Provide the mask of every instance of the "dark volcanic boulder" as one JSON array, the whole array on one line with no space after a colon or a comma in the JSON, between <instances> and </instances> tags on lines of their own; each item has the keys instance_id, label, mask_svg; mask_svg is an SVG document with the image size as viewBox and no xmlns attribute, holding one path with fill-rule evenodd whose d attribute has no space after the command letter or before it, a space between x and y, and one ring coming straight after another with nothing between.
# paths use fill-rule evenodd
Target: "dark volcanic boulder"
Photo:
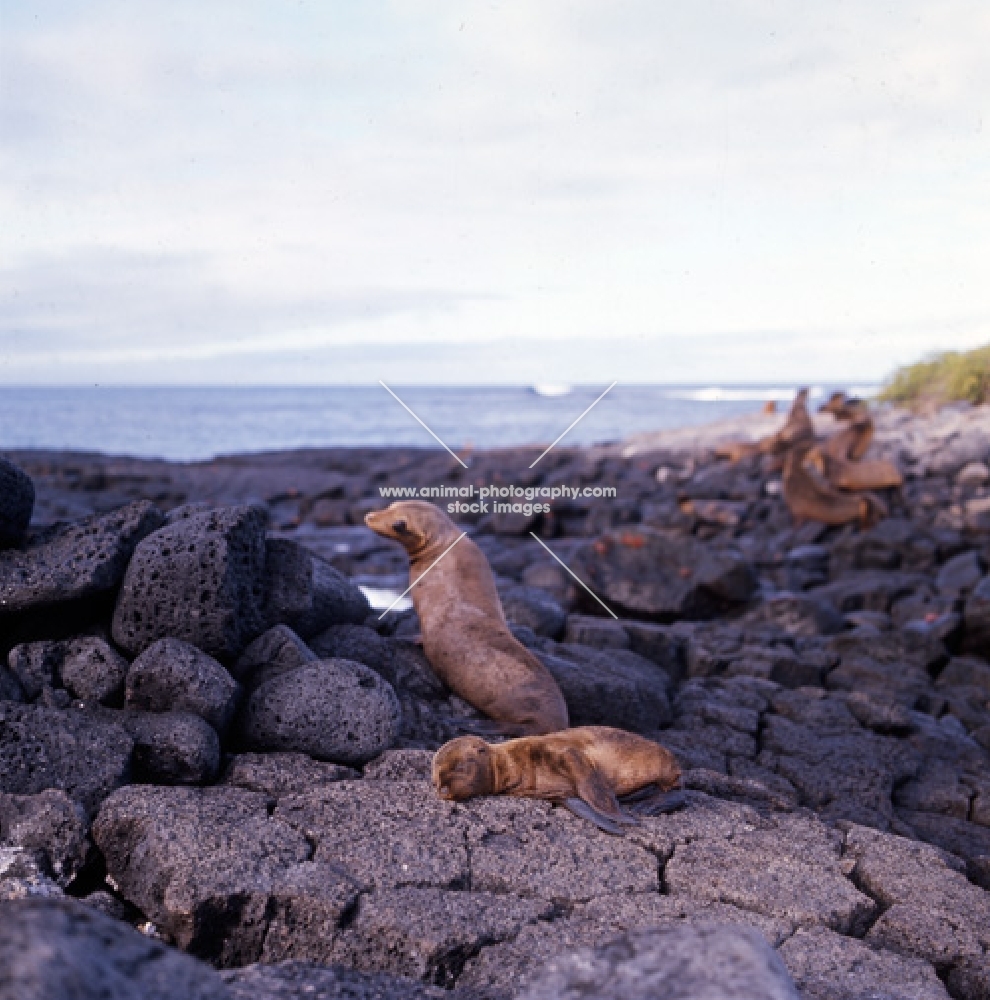
<instances>
[{"instance_id":1,"label":"dark volcanic boulder","mask_svg":"<svg viewBox=\"0 0 990 1000\"><path fill-rule=\"evenodd\" d=\"M0 792L29 795L51 788L61 788L91 813L106 795L128 779L133 741L122 727L77 709L59 710L37 705L21 705L11 702L0 702Z\"/></svg>"},{"instance_id":2,"label":"dark volcanic boulder","mask_svg":"<svg viewBox=\"0 0 990 1000\"><path fill-rule=\"evenodd\" d=\"M238 684L218 661L187 642L172 638L166 638L153 643L133 661L127 673L126 688L127 707L150 712L186 711L200 716L219 732L223 734L233 717L240 689Z\"/></svg>"},{"instance_id":3,"label":"dark volcanic boulder","mask_svg":"<svg viewBox=\"0 0 990 1000\"><path fill-rule=\"evenodd\" d=\"M113 622L113 638L120 647L137 655L156 640L169 636L186 640L213 656L232 659L265 628L262 614L265 586L265 532L267 513L263 507L247 505L196 513L152 533L134 552L118 597Z\"/></svg>"},{"instance_id":4,"label":"dark volcanic boulder","mask_svg":"<svg viewBox=\"0 0 990 1000\"><path fill-rule=\"evenodd\" d=\"M669 677L662 668L629 650L615 649L600 650L575 644L562 644L549 653L535 651L559 685L567 703L571 726L606 725L643 732L653 731L669 724L672 717L667 692L670 684Z\"/></svg>"},{"instance_id":5,"label":"dark volcanic boulder","mask_svg":"<svg viewBox=\"0 0 990 1000\"><path fill-rule=\"evenodd\" d=\"M107 704L121 701L128 664L126 660L103 640L93 636L84 636L68 641L43 641L21 644L13 648L8 657L8 663L27 699L34 700L46 690L63 687L73 696L83 701Z\"/></svg>"},{"instance_id":6,"label":"dark volcanic boulder","mask_svg":"<svg viewBox=\"0 0 990 1000\"><path fill-rule=\"evenodd\" d=\"M128 669L128 662L103 640L97 637L80 637L64 644L64 652L61 665L61 677L63 686L77 698L83 701L107 704L120 702Z\"/></svg>"},{"instance_id":7,"label":"dark volcanic boulder","mask_svg":"<svg viewBox=\"0 0 990 1000\"><path fill-rule=\"evenodd\" d=\"M711 547L691 537L673 537L647 529L611 532L580 548L572 561L572 568L583 581L614 610L620 609L630 616L662 621L708 618L721 610L746 601L755 591L756 579L750 566L738 552L732 549ZM584 598L590 611L600 609L590 597Z\"/></svg>"},{"instance_id":8,"label":"dark volcanic boulder","mask_svg":"<svg viewBox=\"0 0 990 1000\"><path fill-rule=\"evenodd\" d=\"M229 1000L230 994L215 970L81 903L69 899L31 898L0 903L0 1000L52 1000L65 997L74 1000L184 1000Z\"/></svg>"},{"instance_id":9,"label":"dark volcanic boulder","mask_svg":"<svg viewBox=\"0 0 990 1000\"><path fill-rule=\"evenodd\" d=\"M220 770L221 750L219 738L215 730L201 716L185 712L121 712L121 723L134 739L133 765L136 779L164 785L202 784L214 781Z\"/></svg>"},{"instance_id":10,"label":"dark volcanic boulder","mask_svg":"<svg viewBox=\"0 0 990 1000\"><path fill-rule=\"evenodd\" d=\"M528 626L538 635L556 639L561 637L567 624L567 614L557 601L547 592L538 588L520 585L507 588L499 594L506 618L512 624Z\"/></svg>"},{"instance_id":11,"label":"dark volcanic boulder","mask_svg":"<svg viewBox=\"0 0 990 1000\"><path fill-rule=\"evenodd\" d=\"M368 667L350 660L330 659L309 664L271 678L253 692L242 713L241 734L246 747L255 750L297 751L318 759L346 765L360 765L375 757L394 743L400 731L401 715L398 699L387 681Z\"/></svg>"},{"instance_id":12,"label":"dark volcanic boulder","mask_svg":"<svg viewBox=\"0 0 990 1000\"><path fill-rule=\"evenodd\" d=\"M249 644L231 668L231 674L242 684L251 689L273 676L296 668L320 658L288 625L276 625L265 632Z\"/></svg>"},{"instance_id":13,"label":"dark volcanic boulder","mask_svg":"<svg viewBox=\"0 0 990 1000\"><path fill-rule=\"evenodd\" d=\"M140 500L107 514L95 515L70 524L52 526L31 536L23 548L0 552L0 619L112 591L120 582L137 544L162 524L164 516L146 500Z\"/></svg>"},{"instance_id":14,"label":"dark volcanic boulder","mask_svg":"<svg viewBox=\"0 0 990 1000\"><path fill-rule=\"evenodd\" d=\"M266 543L266 595L263 615L268 625L285 624L306 640L334 624L343 623L361 624L372 610L363 593L326 560L295 542L285 539L269 539Z\"/></svg>"},{"instance_id":15,"label":"dark volcanic boulder","mask_svg":"<svg viewBox=\"0 0 990 1000\"><path fill-rule=\"evenodd\" d=\"M0 456L0 549L19 545L27 531L33 510L35 495L34 487L31 478L19 468Z\"/></svg>"}]
</instances>

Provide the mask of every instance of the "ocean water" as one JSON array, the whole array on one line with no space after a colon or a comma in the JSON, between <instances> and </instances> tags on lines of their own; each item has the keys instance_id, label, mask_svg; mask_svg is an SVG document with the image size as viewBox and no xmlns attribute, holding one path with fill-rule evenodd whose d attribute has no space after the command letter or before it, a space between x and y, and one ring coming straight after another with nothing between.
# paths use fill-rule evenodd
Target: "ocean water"
<instances>
[{"instance_id":1,"label":"ocean water","mask_svg":"<svg viewBox=\"0 0 990 1000\"><path fill-rule=\"evenodd\" d=\"M439 447L426 429L381 386L362 387L114 388L0 388L0 449L62 449L177 460L199 460L219 455L309 447L358 446L406 446ZM515 388L434 388L391 386L392 391L451 448L550 444L607 388L602 386ZM618 441L638 432L705 423L756 410L769 398L786 408L796 386L652 386L616 385L562 438L561 445L581 445ZM834 386L814 386L811 398L823 398ZM870 387L852 388L860 394L870 393Z\"/></svg>"}]
</instances>

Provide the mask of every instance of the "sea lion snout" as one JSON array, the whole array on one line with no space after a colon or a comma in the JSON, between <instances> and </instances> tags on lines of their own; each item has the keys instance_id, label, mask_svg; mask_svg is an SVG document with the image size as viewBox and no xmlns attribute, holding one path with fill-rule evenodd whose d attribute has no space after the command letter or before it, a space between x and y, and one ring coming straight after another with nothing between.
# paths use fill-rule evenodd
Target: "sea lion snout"
<instances>
[{"instance_id":1,"label":"sea lion snout","mask_svg":"<svg viewBox=\"0 0 990 1000\"><path fill-rule=\"evenodd\" d=\"M435 754L432 766L432 782L439 796L445 800L458 801L492 793L491 764L491 747L478 737L464 736L453 740L444 745Z\"/></svg>"}]
</instances>

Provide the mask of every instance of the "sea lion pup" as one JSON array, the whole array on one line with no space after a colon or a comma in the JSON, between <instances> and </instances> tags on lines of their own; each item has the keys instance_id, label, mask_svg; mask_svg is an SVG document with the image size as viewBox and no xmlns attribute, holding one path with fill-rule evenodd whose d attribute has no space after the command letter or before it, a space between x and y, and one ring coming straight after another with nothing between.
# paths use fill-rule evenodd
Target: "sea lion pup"
<instances>
[{"instance_id":1,"label":"sea lion pup","mask_svg":"<svg viewBox=\"0 0 990 1000\"><path fill-rule=\"evenodd\" d=\"M784 499L797 525L809 520L819 521L829 525L841 525L856 521L863 527L869 527L887 515L887 507L874 493L864 492L853 493L841 492L821 477L808 463L811 446L806 444L794 448L785 456L782 480Z\"/></svg>"},{"instance_id":2,"label":"sea lion pup","mask_svg":"<svg viewBox=\"0 0 990 1000\"><path fill-rule=\"evenodd\" d=\"M462 532L437 506L421 501L396 501L384 510L367 513L365 523L380 535L400 542L410 557L411 596L420 621L424 653L435 672L452 691L496 722L506 735L536 735L568 728L568 712L561 690L543 663L514 637L508 627L487 558L470 538L458 539Z\"/></svg>"},{"instance_id":3,"label":"sea lion pup","mask_svg":"<svg viewBox=\"0 0 990 1000\"><path fill-rule=\"evenodd\" d=\"M462 736L447 743L434 754L431 779L440 798L457 801L484 795L506 795L542 799L563 805L607 832L622 835L624 826L638 825L639 819L621 806L618 797L627 797L638 813L652 815L671 811L685 804L683 793L670 791L678 786L681 772L673 753L658 744L635 734L608 727L586 726L547 736L513 739L501 744L489 744L476 736Z\"/></svg>"}]
</instances>

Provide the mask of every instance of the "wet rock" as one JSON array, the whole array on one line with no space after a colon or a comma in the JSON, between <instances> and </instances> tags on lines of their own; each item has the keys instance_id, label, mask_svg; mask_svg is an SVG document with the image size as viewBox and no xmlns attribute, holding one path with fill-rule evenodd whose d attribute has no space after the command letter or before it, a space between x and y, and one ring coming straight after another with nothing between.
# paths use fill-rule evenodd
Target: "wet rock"
<instances>
[{"instance_id":1,"label":"wet rock","mask_svg":"<svg viewBox=\"0 0 990 1000\"><path fill-rule=\"evenodd\" d=\"M136 779L162 785L202 784L214 781L219 773L221 752L220 741L216 731L201 716L179 711L158 713L148 712L122 712L120 721L134 740L133 765Z\"/></svg>"},{"instance_id":2,"label":"wet rock","mask_svg":"<svg viewBox=\"0 0 990 1000\"><path fill-rule=\"evenodd\" d=\"M601 947L558 958L520 994L520 1000L602 1000L620 996L628 1000L642 1000L663 995L732 1000L743 996L750 1000L798 1000L799 995L781 961L760 933L750 928L714 924L679 927L627 935Z\"/></svg>"},{"instance_id":3,"label":"wet rock","mask_svg":"<svg viewBox=\"0 0 990 1000\"><path fill-rule=\"evenodd\" d=\"M113 639L123 649L136 655L158 640L167 637L181 639L220 659L234 659L264 628L262 609L265 593L265 544L266 510L256 506L239 506L196 513L154 532L138 545L128 566L114 612Z\"/></svg>"},{"instance_id":4,"label":"wet rock","mask_svg":"<svg viewBox=\"0 0 990 1000\"><path fill-rule=\"evenodd\" d=\"M71 899L28 899L0 904L0 999L5 1000L46 1000L57 997L71 997L75 1000L168 1000L179 996L189 1000L229 1000L229 993L216 971L192 958L151 939L127 925Z\"/></svg>"},{"instance_id":5,"label":"wet rock","mask_svg":"<svg viewBox=\"0 0 990 1000\"><path fill-rule=\"evenodd\" d=\"M638 731L652 731L669 724L672 716L667 693L669 678L659 666L628 650L617 649L597 650L590 647L567 643L554 647L554 653L536 652L538 656L556 680L565 698L572 726L591 725L606 725Z\"/></svg>"},{"instance_id":6,"label":"wet rock","mask_svg":"<svg viewBox=\"0 0 990 1000\"><path fill-rule=\"evenodd\" d=\"M31 478L19 468L0 456L0 550L19 545L27 532L34 506L35 490Z\"/></svg>"},{"instance_id":7,"label":"wet rock","mask_svg":"<svg viewBox=\"0 0 990 1000\"><path fill-rule=\"evenodd\" d=\"M689 537L670 537L650 529L608 533L576 552L572 566L578 576L615 611L621 610L628 615L660 621L709 617L721 608L746 601L755 590L756 580L748 563L734 550L711 548Z\"/></svg>"},{"instance_id":8,"label":"wet rock","mask_svg":"<svg viewBox=\"0 0 990 1000\"><path fill-rule=\"evenodd\" d=\"M368 667L348 660L332 659L317 662L271 678L254 691L242 712L240 730L245 747L256 750L297 751L319 759L347 765L360 765L372 759L395 742L401 725L399 701L389 683Z\"/></svg>"},{"instance_id":9,"label":"wet rock","mask_svg":"<svg viewBox=\"0 0 990 1000\"><path fill-rule=\"evenodd\" d=\"M513 586L500 592L501 601L506 618L510 623L529 626L538 635L556 639L562 637L567 621L567 614L557 601L547 592L534 587L522 586Z\"/></svg>"},{"instance_id":10,"label":"wet rock","mask_svg":"<svg viewBox=\"0 0 990 1000\"><path fill-rule=\"evenodd\" d=\"M359 625L366 619L371 609L363 593L327 561L315 553L288 539L268 539L266 543L265 575L266 593L263 615L269 625L286 624L305 640L334 624L347 622Z\"/></svg>"},{"instance_id":11,"label":"wet rock","mask_svg":"<svg viewBox=\"0 0 990 1000\"><path fill-rule=\"evenodd\" d=\"M887 613L895 601L912 594L919 588L927 585L927 578L921 574L901 572L883 572L875 570L858 570L846 574L830 583L810 589L807 594L816 600L831 604L834 609L842 614L860 611L875 611Z\"/></svg>"},{"instance_id":12,"label":"wet rock","mask_svg":"<svg viewBox=\"0 0 990 1000\"><path fill-rule=\"evenodd\" d=\"M0 843L19 849L31 855L37 863L41 872L50 877L63 887L69 883L85 862L88 854L86 839L88 828L87 818L81 806L59 789L48 789L33 795L11 795L0 793Z\"/></svg>"},{"instance_id":13,"label":"wet rock","mask_svg":"<svg viewBox=\"0 0 990 1000\"><path fill-rule=\"evenodd\" d=\"M254 964L241 969L223 971L219 974L227 986L233 1000L458 1000L462 995L460 991L449 991L404 978L377 973L360 972L340 965L319 965L308 962L290 960L274 964Z\"/></svg>"},{"instance_id":14,"label":"wet rock","mask_svg":"<svg viewBox=\"0 0 990 1000\"><path fill-rule=\"evenodd\" d=\"M358 969L381 971L421 979L442 986L453 986L467 958L483 947L514 937L522 925L550 917L554 912L554 905L545 901L480 892L411 887L367 895L361 899L356 916L334 946L334 958Z\"/></svg>"},{"instance_id":15,"label":"wet rock","mask_svg":"<svg viewBox=\"0 0 990 1000\"><path fill-rule=\"evenodd\" d=\"M60 710L39 706L0 702L0 791L18 795L32 795L50 788L61 789L81 804L88 813L94 812L100 801L128 779L133 741L121 726L95 718L78 709Z\"/></svg>"},{"instance_id":16,"label":"wet rock","mask_svg":"<svg viewBox=\"0 0 990 1000\"><path fill-rule=\"evenodd\" d=\"M940 673L936 682L936 688L961 687L976 687L990 694L990 666L985 661L975 657L958 657L950 659Z\"/></svg>"},{"instance_id":17,"label":"wet rock","mask_svg":"<svg viewBox=\"0 0 990 1000\"><path fill-rule=\"evenodd\" d=\"M91 516L70 524L52 526L30 536L22 548L0 552L0 620L30 611L39 612L57 605L105 595L117 587L123 577L130 558L139 542L162 524L163 516L149 501L140 500L110 513Z\"/></svg>"},{"instance_id":18,"label":"wet rock","mask_svg":"<svg viewBox=\"0 0 990 1000\"><path fill-rule=\"evenodd\" d=\"M331 928L357 897L357 884L341 869L310 862L311 850L303 834L268 813L268 797L230 786L197 789L133 786L119 790L105 802L93 826L93 837L106 859L107 869L123 896L169 934L180 947L221 966L245 964L262 958L268 936L278 923L272 943L285 940L285 928L293 925L318 935ZM268 952L274 962L286 956Z\"/></svg>"},{"instance_id":19,"label":"wet rock","mask_svg":"<svg viewBox=\"0 0 990 1000\"><path fill-rule=\"evenodd\" d=\"M904 997L913 1000L948 1000L948 994L931 964L923 960L884 949L871 948L859 941L819 927L800 929L782 945L779 953L802 995L809 1000L871 1000L882 997Z\"/></svg>"},{"instance_id":20,"label":"wet rock","mask_svg":"<svg viewBox=\"0 0 990 1000\"><path fill-rule=\"evenodd\" d=\"M360 777L357 771L347 767L315 760L301 753L269 753L263 754L245 753L234 756L224 775L223 783L262 793L276 800L284 796L306 793L322 785L343 780L353 780Z\"/></svg>"},{"instance_id":21,"label":"wet rock","mask_svg":"<svg viewBox=\"0 0 990 1000\"><path fill-rule=\"evenodd\" d=\"M187 642L174 638L164 638L151 643L131 664L126 677L126 703L128 707L147 712L189 712L201 717L219 733L224 733L232 720L240 690L238 685L223 666L212 657Z\"/></svg>"}]
</instances>

